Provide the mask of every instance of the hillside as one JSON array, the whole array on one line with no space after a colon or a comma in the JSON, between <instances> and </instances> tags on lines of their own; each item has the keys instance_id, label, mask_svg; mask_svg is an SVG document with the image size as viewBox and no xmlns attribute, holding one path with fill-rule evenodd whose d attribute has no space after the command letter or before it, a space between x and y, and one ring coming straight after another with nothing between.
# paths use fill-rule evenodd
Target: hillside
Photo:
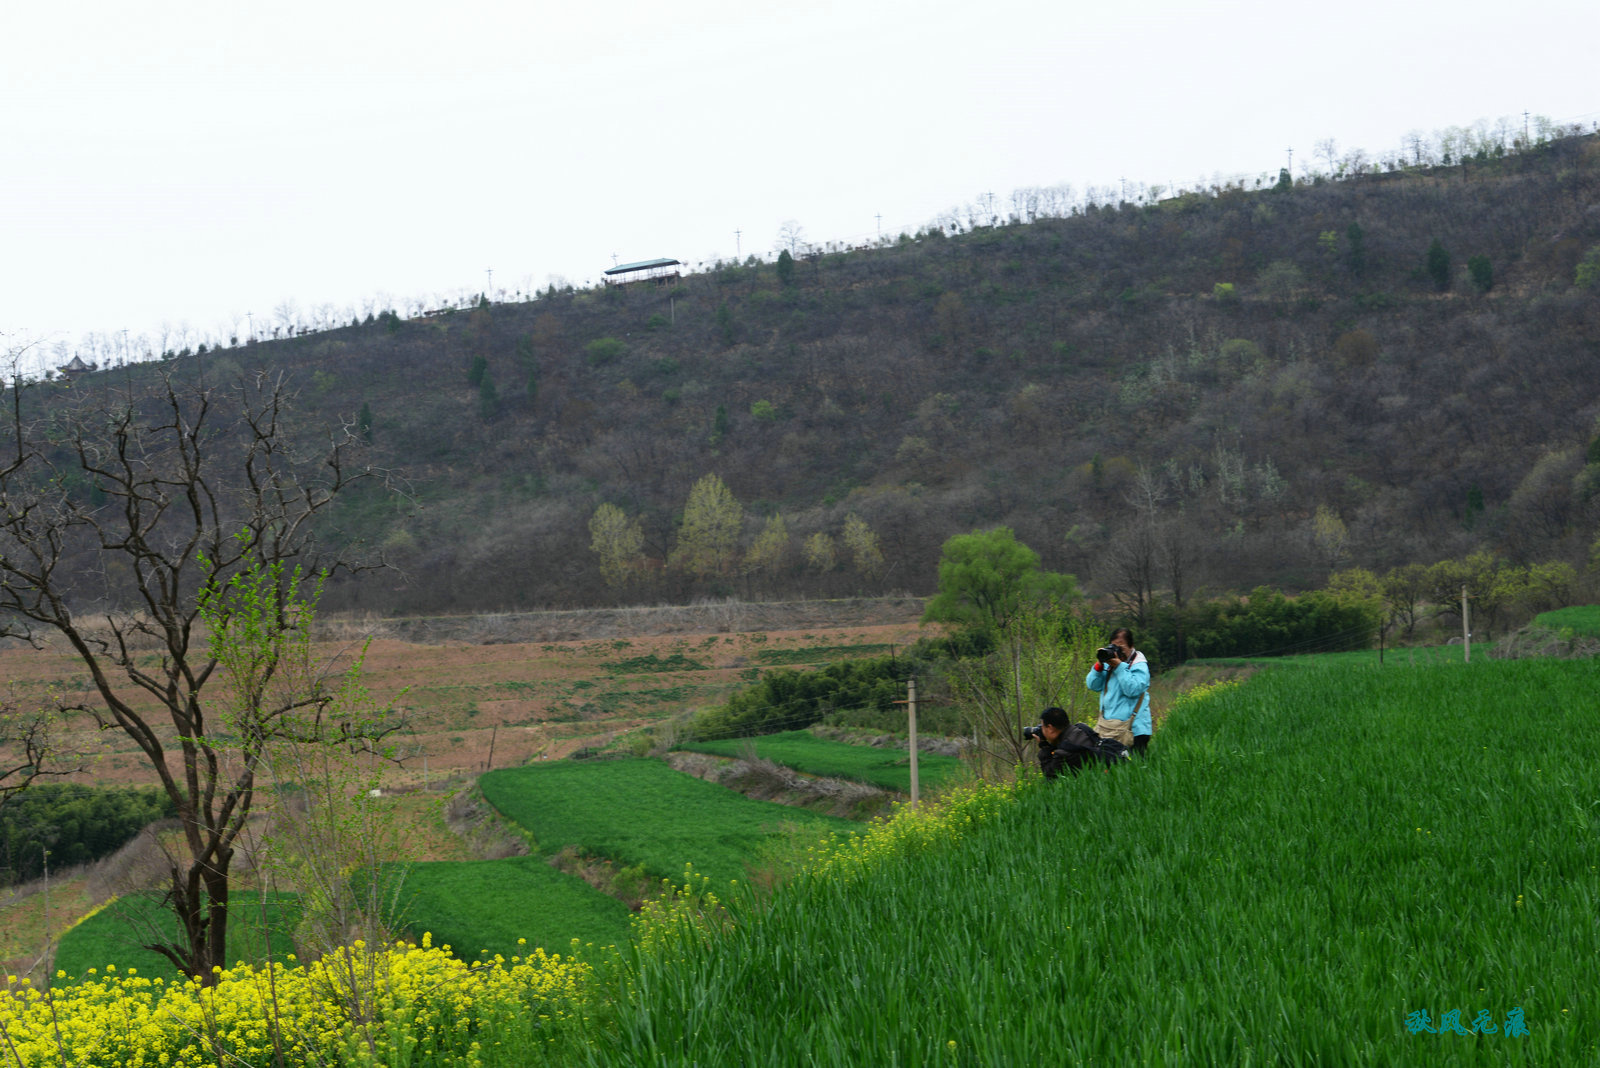
<instances>
[{"instance_id":1,"label":"hillside","mask_svg":"<svg viewBox=\"0 0 1600 1068\"><path fill-rule=\"evenodd\" d=\"M940 545L949 535L999 523L1093 590L1319 585L1333 566L1427 563L1485 546L1516 560L1586 559L1596 520L1583 477L1600 404L1600 285L1585 286L1600 265L1600 140L1571 136L1513 155L1255 190L1237 188L950 233L937 229L873 248L803 257L788 270L754 260L655 285L572 292L411 320L388 316L340 329L164 361L168 371L215 380L258 368L286 371L300 387L298 418L308 429L370 413L371 460L405 476L412 495L397 499L373 490L344 501L339 523L386 552L402 570L332 587L326 607L397 614L680 600L703 595L812 596L931 590ZM737 558L698 577L667 565L691 486L710 473L725 481L743 510L742 548L781 513L786 553L747 573ZM590 547L590 519L603 503L640 525L643 559L608 586ZM852 514L876 535L884 563L859 569L841 537ZM76 391L137 382L157 369L142 366L80 378ZM809 565L801 546L817 533L837 539L832 570Z\"/></svg>"}]
</instances>

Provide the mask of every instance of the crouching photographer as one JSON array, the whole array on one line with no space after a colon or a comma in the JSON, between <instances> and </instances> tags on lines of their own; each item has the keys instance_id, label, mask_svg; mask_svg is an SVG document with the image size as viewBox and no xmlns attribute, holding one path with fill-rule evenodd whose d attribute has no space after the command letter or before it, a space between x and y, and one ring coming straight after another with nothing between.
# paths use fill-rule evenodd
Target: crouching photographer
<instances>
[{"instance_id":1,"label":"crouching photographer","mask_svg":"<svg viewBox=\"0 0 1600 1068\"><path fill-rule=\"evenodd\" d=\"M1094 728L1101 737L1113 738L1141 756L1145 756L1153 728L1148 697L1151 676L1148 660L1134 648L1132 632L1126 628L1118 628L1107 645L1098 651L1096 662L1085 677L1088 690L1100 693L1100 717Z\"/></svg>"},{"instance_id":2,"label":"crouching photographer","mask_svg":"<svg viewBox=\"0 0 1600 1068\"><path fill-rule=\"evenodd\" d=\"M1075 773L1082 760L1085 750L1080 740L1069 743L1067 736L1070 721L1066 712L1058 707L1050 707L1042 713L1039 725L1024 728L1022 737L1026 740L1036 740L1038 747L1037 757L1041 768L1046 778L1054 779L1065 769Z\"/></svg>"}]
</instances>

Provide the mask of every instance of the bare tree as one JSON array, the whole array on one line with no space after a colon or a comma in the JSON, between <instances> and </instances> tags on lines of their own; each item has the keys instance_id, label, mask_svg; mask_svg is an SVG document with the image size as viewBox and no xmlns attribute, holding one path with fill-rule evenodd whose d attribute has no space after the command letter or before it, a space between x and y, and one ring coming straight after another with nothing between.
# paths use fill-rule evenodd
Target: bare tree
<instances>
[{"instance_id":1,"label":"bare tree","mask_svg":"<svg viewBox=\"0 0 1600 1068\"><path fill-rule=\"evenodd\" d=\"M73 774L82 771L85 765L80 755L63 751L58 740L58 716L56 708L37 706L14 692L0 699L0 806L40 778Z\"/></svg>"},{"instance_id":2,"label":"bare tree","mask_svg":"<svg viewBox=\"0 0 1600 1068\"><path fill-rule=\"evenodd\" d=\"M58 392L16 385L0 418L0 634L40 644L55 638L71 650L89 677L89 694L71 710L132 741L177 809L184 847L168 856L164 902L180 921L178 938L152 937L147 944L188 974L213 982L213 966L226 964L231 863L255 801L258 771L279 739L338 744L371 743L385 728L364 716L335 721L326 714L331 696L319 685L298 688L286 699L278 688L262 686L254 703L216 696L218 677L230 680L223 693L238 692L240 662L270 681L285 642L302 625L294 590L305 579L351 568L315 538L313 523L353 481L376 474L352 464L353 426L338 427L316 451L300 454L285 432L286 394L283 380L262 376L228 389L178 383L170 373L141 395L97 387ZM216 634L236 627L261 653L222 668ZM229 594L248 582L265 583L270 596L253 606Z\"/></svg>"},{"instance_id":3,"label":"bare tree","mask_svg":"<svg viewBox=\"0 0 1600 1068\"><path fill-rule=\"evenodd\" d=\"M791 256L798 257L807 249L808 245L805 229L797 222L791 219L783 222L780 227L775 247L779 250L786 250L790 252Z\"/></svg>"}]
</instances>

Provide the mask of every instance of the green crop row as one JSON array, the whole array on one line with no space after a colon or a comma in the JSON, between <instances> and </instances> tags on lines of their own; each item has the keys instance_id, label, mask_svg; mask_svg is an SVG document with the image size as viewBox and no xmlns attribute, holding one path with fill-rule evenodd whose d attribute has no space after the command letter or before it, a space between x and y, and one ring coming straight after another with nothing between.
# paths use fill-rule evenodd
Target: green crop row
<instances>
[{"instance_id":1,"label":"green crop row","mask_svg":"<svg viewBox=\"0 0 1600 1068\"><path fill-rule=\"evenodd\" d=\"M1542 613L1535 617L1533 623L1559 630L1567 629L1582 635L1600 637L1600 604L1570 607Z\"/></svg>"}]
</instances>

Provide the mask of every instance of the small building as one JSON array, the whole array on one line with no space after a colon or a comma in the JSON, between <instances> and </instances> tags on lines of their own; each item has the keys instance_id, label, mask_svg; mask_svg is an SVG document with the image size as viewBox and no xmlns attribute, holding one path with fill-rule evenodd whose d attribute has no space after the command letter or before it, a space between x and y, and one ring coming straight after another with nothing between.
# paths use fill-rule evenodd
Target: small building
<instances>
[{"instance_id":1,"label":"small building","mask_svg":"<svg viewBox=\"0 0 1600 1068\"><path fill-rule=\"evenodd\" d=\"M85 364L76 353L72 360L67 364L57 369L59 375L71 381L80 376L98 370L97 364L91 363Z\"/></svg>"},{"instance_id":2,"label":"small building","mask_svg":"<svg viewBox=\"0 0 1600 1068\"><path fill-rule=\"evenodd\" d=\"M604 281L606 285L619 285L637 281L653 281L659 284L680 279L682 262L671 258L659 258L620 265L604 271Z\"/></svg>"}]
</instances>

